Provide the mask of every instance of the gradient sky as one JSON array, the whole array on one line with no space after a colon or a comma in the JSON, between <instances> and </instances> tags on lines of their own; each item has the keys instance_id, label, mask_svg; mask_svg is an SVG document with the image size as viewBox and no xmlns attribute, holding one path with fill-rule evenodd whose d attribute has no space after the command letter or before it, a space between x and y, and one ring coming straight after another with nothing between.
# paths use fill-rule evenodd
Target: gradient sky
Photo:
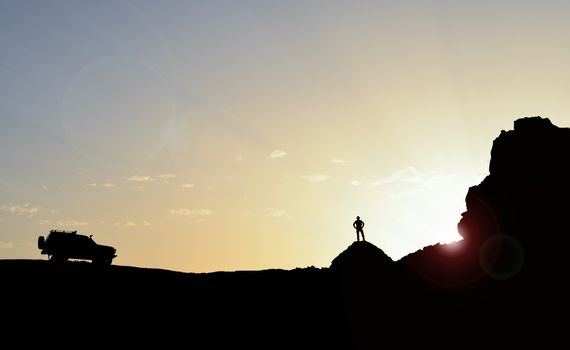
<instances>
[{"instance_id":1,"label":"gradient sky","mask_svg":"<svg viewBox=\"0 0 570 350\"><path fill-rule=\"evenodd\" d=\"M357 214L366 222L365 237L395 260L426 245L458 239L456 225L465 209L464 198L469 186L477 184L487 175L491 141L519 117L541 115L561 126L570 126L570 2L562 1L82 1L0 1L0 258L45 259L36 247L37 237L53 229L75 229L119 250L116 264L199 272L326 266L357 237L351 225Z\"/></svg>"}]
</instances>

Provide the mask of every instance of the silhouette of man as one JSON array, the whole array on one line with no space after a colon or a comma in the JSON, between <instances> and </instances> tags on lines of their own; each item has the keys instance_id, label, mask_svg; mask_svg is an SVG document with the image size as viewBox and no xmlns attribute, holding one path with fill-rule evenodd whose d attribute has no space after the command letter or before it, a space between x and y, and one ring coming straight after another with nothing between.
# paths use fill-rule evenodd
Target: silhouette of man
<instances>
[{"instance_id":1,"label":"silhouette of man","mask_svg":"<svg viewBox=\"0 0 570 350\"><path fill-rule=\"evenodd\" d=\"M360 233L362 236L363 241L365 241L365 238L363 230L364 224L364 222L359 218L361 217L357 216L355 222L354 220L353 226L356 230L357 236L357 240L360 241Z\"/></svg>"}]
</instances>

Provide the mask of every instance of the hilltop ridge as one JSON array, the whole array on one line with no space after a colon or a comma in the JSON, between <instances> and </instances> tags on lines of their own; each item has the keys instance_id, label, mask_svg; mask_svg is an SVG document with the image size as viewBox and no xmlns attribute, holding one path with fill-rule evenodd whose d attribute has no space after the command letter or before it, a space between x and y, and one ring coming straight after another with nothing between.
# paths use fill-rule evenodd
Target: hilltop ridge
<instances>
[{"instance_id":1,"label":"hilltop ridge","mask_svg":"<svg viewBox=\"0 0 570 350\"><path fill-rule=\"evenodd\" d=\"M371 348L416 346L446 348L510 348L537 343L546 348L566 343L565 323L558 320L569 312L566 253L569 248L570 232L566 218L570 210L570 129L557 127L546 118L532 117L515 120L513 130L501 132L493 143L488 176L479 184L469 188L466 195L466 209L458 226L463 241L426 247L394 262L378 247L368 242L354 242L334 259L329 268L299 268L291 270L238 271L199 274L118 266L100 267L78 262L55 264L46 261L0 260L0 275L3 283L0 296L7 304L3 314L6 334L18 331L24 323L36 339L49 339L64 348L86 339L122 345L135 346L186 344L199 347L244 346L256 348L305 346L367 349Z\"/></svg>"}]
</instances>

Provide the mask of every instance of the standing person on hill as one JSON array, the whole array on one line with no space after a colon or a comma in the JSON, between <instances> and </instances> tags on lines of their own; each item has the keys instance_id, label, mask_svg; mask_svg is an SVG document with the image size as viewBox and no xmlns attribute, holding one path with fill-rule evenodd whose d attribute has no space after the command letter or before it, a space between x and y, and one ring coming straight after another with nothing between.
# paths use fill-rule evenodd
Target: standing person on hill
<instances>
[{"instance_id":1,"label":"standing person on hill","mask_svg":"<svg viewBox=\"0 0 570 350\"><path fill-rule=\"evenodd\" d=\"M362 240L365 241L365 237L364 235L363 228L365 224L364 223L360 218L358 215L356 218L356 221L354 221L353 226L356 230L357 236L357 240L360 241L360 233L362 236Z\"/></svg>"}]
</instances>

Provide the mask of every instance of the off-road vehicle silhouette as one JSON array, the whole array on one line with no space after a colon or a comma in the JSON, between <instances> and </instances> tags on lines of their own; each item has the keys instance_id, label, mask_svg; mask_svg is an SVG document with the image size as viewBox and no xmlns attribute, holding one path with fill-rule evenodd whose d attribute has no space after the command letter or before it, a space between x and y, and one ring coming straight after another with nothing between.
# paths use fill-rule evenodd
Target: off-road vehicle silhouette
<instances>
[{"instance_id":1,"label":"off-road vehicle silhouette","mask_svg":"<svg viewBox=\"0 0 570 350\"><path fill-rule=\"evenodd\" d=\"M42 235L38 239L38 247L42 254L48 255L49 260L56 261L66 261L69 259L78 259L91 260L92 263L110 265L116 256L116 249L110 246L100 245L95 242L91 237L79 234L75 231L51 230L45 239Z\"/></svg>"}]
</instances>

